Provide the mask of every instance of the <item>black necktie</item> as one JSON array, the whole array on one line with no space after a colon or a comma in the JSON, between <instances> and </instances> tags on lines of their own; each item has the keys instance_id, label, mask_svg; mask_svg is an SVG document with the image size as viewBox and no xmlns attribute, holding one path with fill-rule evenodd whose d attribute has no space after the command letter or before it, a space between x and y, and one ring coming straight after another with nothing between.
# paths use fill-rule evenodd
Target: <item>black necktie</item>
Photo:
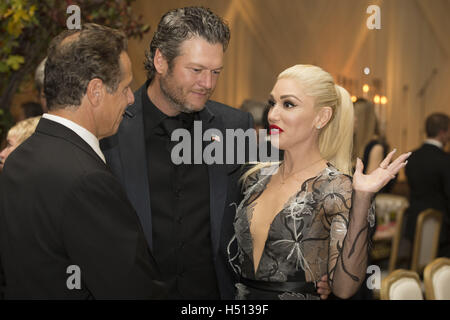
<instances>
[{"instance_id":1,"label":"black necktie","mask_svg":"<svg viewBox=\"0 0 450 320\"><path fill-rule=\"evenodd\" d=\"M165 132L170 138L171 136L173 131L181 127L183 125L182 124L179 118L175 117L166 117L161 123L161 125Z\"/></svg>"},{"instance_id":2,"label":"black necktie","mask_svg":"<svg viewBox=\"0 0 450 320\"><path fill-rule=\"evenodd\" d=\"M169 137L171 137L173 131L177 129L182 128L189 130L191 129L193 124L194 118L194 114L192 113L180 113L180 114L174 117L166 117L161 123L161 125L164 130Z\"/></svg>"},{"instance_id":3,"label":"black necktie","mask_svg":"<svg viewBox=\"0 0 450 320\"><path fill-rule=\"evenodd\" d=\"M176 116L181 120L183 128L189 130L192 128L194 120L194 113L180 113L180 114Z\"/></svg>"}]
</instances>

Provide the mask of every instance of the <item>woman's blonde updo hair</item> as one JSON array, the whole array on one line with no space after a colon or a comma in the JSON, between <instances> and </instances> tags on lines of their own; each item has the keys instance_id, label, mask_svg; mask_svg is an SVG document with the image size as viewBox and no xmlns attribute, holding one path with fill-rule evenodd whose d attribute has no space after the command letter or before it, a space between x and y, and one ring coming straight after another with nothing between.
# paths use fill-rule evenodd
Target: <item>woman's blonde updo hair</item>
<instances>
[{"instance_id":1,"label":"woman's blonde updo hair","mask_svg":"<svg viewBox=\"0 0 450 320\"><path fill-rule=\"evenodd\" d=\"M319 67L311 65L296 65L285 70L279 74L277 80L284 79L291 79L297 81L306 95L314 98L315 108L328 107L332 109L333 113L332 117L324 127L320 129L319 138L319 149L322 157L334 165L340 171L351 176L351 162L353 138L353 123L354 119L353 110L353 105L349 93L343 88L335 84L331 75ZM252 173L261 168L270 164L262 162L244 174L243 181Z\"/></svg>"},{"instance_id":2,"label":"woman's blonde updo hair","mask_svg":"<svg viewBox=\"0 0 450 320\"><path fill-rule=\"evenodd\" d=\"M20 121L9 130L7 135L9 137L13 136L15 138L17 146L23 142L33 134L41 117L42 116L37 116Z\"/></svg>"}]
</instances>

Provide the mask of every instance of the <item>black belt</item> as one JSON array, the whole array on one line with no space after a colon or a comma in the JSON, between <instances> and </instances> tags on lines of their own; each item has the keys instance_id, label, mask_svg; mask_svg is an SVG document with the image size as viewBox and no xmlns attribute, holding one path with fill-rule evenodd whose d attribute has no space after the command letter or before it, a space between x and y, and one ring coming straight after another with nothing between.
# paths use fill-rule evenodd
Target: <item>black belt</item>
<instances>
[{"instance_id":1,"label":"black belt","mask_svg":"<svg viewBox=\"0 0 450 320\"><path fill-rule=\"evenodd\" d=\"M290 282L292 281L286 282L275 282L252 280L244 278L241 278L240 282L246 286L252 288L265 291L282 292L288 292L307 293L311 294L318 295L314 282Z\"/></svg>"}]
</instances>

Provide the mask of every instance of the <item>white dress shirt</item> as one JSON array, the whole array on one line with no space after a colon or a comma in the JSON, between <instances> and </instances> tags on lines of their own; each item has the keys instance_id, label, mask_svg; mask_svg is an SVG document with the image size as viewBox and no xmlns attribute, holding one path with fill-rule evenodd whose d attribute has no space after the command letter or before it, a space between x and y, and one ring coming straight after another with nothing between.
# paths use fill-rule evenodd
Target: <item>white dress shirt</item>
<instances>
[{"instance_id":1,"label":"white dress shirt","mask_svg":"<svg viewBox=\"0 0 450 320\"><path fill-rule=\"evenodd\" d=\"M79 125L74 122L62 117L46 113L41 117L55 122L56 122L66 127L74 132L82 138L96 153L103 161L105 164L106 162L105 157L102 152L100 148L99 141L96 136L86 129Z\"/></svg>"},{"instance_id":2,"label":"white dress shirt","mask_svg":"<svg viewBox=\"0 0 450 320\"><path fill-rule=\"evenodd\" d=\"M441 149L443 149L443 145L440 141L433 139L430 138L425 140L425 143L433 145Z\"/></svg>"}]
</instances>

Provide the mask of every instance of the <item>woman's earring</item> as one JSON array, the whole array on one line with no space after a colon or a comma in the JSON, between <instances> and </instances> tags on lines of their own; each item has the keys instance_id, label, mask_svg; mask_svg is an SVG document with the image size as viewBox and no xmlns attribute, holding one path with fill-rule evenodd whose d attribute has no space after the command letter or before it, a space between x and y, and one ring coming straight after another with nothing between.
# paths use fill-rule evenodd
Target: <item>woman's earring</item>
<instances>
[{"instance_id":1,"label":"woman's earring","mask_svg":"<svg viewBox=\"0 0 450 320\"><path fill-rule=\"evenodd\" d=\"M322 127L319 125L315 128L320 129Z\"/></svg>"}]
</instances>

